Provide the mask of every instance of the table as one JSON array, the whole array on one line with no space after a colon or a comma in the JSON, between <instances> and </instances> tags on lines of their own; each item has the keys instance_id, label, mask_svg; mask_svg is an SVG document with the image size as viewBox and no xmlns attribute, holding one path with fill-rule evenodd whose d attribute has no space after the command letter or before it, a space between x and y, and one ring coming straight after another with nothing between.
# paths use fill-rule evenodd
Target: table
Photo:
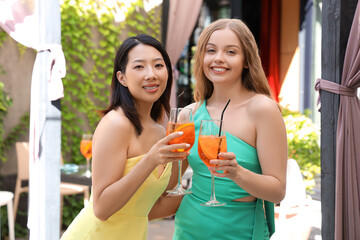
<instances>
[{"instance_id":1,"label":"table","mask_svg":"<svg viewBox=\"0 0 360 240\"><path fill-rule=\"evenodd\" d=\"M92 183L92 181L91 177L82 176L82 175L86 170L86 165L78 165L78 167L77 171L67 171L61 170L61 182L65 182L72 183L76 184L87 185L91 187Z\"/></svg>"}]
</instances>

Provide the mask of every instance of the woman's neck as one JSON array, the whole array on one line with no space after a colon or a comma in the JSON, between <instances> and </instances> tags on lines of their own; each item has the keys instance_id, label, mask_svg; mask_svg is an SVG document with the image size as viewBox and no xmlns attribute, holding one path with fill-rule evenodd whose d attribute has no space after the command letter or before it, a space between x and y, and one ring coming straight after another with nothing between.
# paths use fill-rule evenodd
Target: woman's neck
<instances>
[{"instance_id":1,"label":"woman's neck","mask_svg":"<svg viewBox=\"0 0 360 240\"><path fill-rule=\"evenodd\" d=\"M135 102L136 109L137 111L141 122L145 122L151 120L152 120L151 115L151 110L153 106L153 104L145 103L139 103Z\"/></svg>"},{"instance_id":2,"label":"woman's neck","mask_svg":"<svg viewBox=\"0 0 360 240\"><path fill-rule=\"evenodd\" d=\"M240 85L235 85L237 86L230 86L232 87L226 86L214 86L214 90L211 96L207 101L207 103L211 105L211 104L216 103L216 105L224 105L228 102L229 98L233 104L237 102L239 102L243 101L246 97L248 93L249 92Z\"/></svg>"}]
</instances>

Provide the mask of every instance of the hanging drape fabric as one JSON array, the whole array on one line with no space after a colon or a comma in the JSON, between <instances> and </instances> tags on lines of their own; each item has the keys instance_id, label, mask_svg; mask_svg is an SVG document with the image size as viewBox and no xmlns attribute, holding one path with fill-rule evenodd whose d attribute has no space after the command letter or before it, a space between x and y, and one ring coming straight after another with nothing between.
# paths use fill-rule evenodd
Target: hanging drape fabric
<instances>
[{"instance_id":1,"label":"hanging drape fabric","mask_svg":"<svg viewBox=\"0 0 360 240\"><path fill-rule=\"evenodd\" d=\"M45 44L41 43L39 38L40 26L38 15L38 10L36 2L38 0L6 0L4 1L0 1L0 25L14 40L27 47L35 49L39 52L44 51L50 51L50 57L47 65L48 83L48 92L49 100L53 101L64 97L63 88L63 84L61 78L65 78L66 70L65 58L60 44Z\"/></svg>"},{"instance_id":2,"label":"hanging drape fabric","mask_svg":"<svg viewBox=\"0 0 360 240\"><path fill-rule=\"evenodd\" d=\"M315 87L317 91L322 90L340 94L339 113L338 117L336 151L336 167L335 212L335 240L345 240L360 239L360 146L360 127L358 126L360 122L360 101L356 94L357 89L360 87L360 4L358 2L349 36L344 61L341 84L342 85L321 79L317 79Z\"/></svg>"},{"instance_id":3,"label":"hanging drape fabric","mask_svg":"<svg viewBox=\"0 0 360 240\"><path fill-rule=\"evenodd\" d=\"M51 135L46 130L48 109L46 109L48 102L58 100L64 96L63 90L63 86L61 78L65 77L66 69L65 58L60 43L60 30L61 26L49 21L43 21L40 15L52 9L46 9L44 0L2 0L0 3L0 25L14 40L27 47L35 49L37 53L34 65L31 83L30 127L29 136L29 163L30 175L29 188L30 186L29 197L28 226L30 230L30 239L50 239L45 236L45 230L40 228L45 227L44 218L51 215L46 212L50 209L45 209L47 205L43 204L48 188L44 186L43 176L52 172L44 173L44 165L41 161L48 158L45 154L46 144L45 140L46 134ZM45 37L46 27L56 33L54 37L50 34ZM55 180L45 183L49 186L55 186L60 183ZM60 4L55 1L51 4ZM56 232L52 234L56 238ZM57 5L55 9L60 9ZM57 191L52 192L56 195ZM51 141L52 144L57 141ZM58 208L53 211L59 211Z\"/></svg>"},{"instance_id":4,"label":"hanging drape fabric","mask_svg":"<svg viewBox=\"0 0 360 240\"><path fill-rule=\"evenodd\" d=\"M176 86L178 73L176 73L176 64L186 44L189 39L198 19L203 0L171 0L170 2L168 18L168 22L166 38L166 49L169 55L172 64L174 69L174 81L173 83L170 104L172 107L176 107Z\"/></svg>"},{"instance_id":5,"label":"hanging drape fabric","mask_svg":"<svg viewBox=\"0 0 360 240\"><path fill-rule=\"evenodd\" d=\"M269 83L272 93L273 98L278 102L279 101L278 97L281 89L280 76L280 20L281 0L261 0L261 12L260 47L260 54L264 71Z\"/></svg>"}]
</instances>

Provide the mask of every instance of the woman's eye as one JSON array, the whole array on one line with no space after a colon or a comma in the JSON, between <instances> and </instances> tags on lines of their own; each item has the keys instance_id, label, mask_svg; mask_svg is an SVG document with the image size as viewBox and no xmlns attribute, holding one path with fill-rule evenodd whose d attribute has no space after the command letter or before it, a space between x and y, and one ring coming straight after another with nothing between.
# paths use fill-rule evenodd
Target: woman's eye
<instances>
[{"instance_id":1,"label":"woman's eye","mask_svg":"<svg viewBox=\"0 0 360 240\"><path fill-rule=\"evenodd\" d=\"M158 68L164 67L164 65L162 64L156 64L155 67Z\"/></svg>"},{"instance_id":2,"label":"woman's eye","mask_svg":"<svg viewBox=\"0 0 360 240\"><path fill-rule=\"evenodd\" d=\"M133 69L139 69L143 67L142 65L137 65L133 67L135 68Z\"/></svg>"},{"instance_id":3,"label":"woman's eye","mask_svg":"<svg viewBox=\"0 0 360 240\"><path fill-rule=\"evenodd\" d=\"M213 49L207 49L206 52L209 53L214 53L216 51Z\"/></svg>"},{"instance_id":4,"label":"woman's eye","mask_svg":"<svg viewBox=\"0 0 360 240\"><path fill-rule=\"evenodd\" d=\"M236 52L232 50L229 50L228 53L231 54L236 54Z\"/></svg>"}]
</instances>

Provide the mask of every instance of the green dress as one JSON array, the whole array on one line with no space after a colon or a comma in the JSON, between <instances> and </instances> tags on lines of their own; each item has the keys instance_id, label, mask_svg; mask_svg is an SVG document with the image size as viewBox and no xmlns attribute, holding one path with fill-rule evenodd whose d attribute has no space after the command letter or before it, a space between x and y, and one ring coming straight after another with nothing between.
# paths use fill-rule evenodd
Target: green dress
<instances>
[{"instance_id":1,"label":"green dress","mask_svg":"<svg viewBox=\"0 0 360 240\"><path fill-rule=\"evenodd\" d=\"M260 199L253 202L235 202L234 199L245 197L250 195L233 181L227 178L219 178L215 177L215 185L216 197L218 201L227 203L225 206L217 207L207 207L199 205L210 199L211 185L211 175L208 169L198 156L198 137L201 120L207 119L211 119L206 107L206 100L199 108L194 115L195 131L196 137L195 142L188 157L189 163L193 170L192 185L192 194L185 195L177 212L175 218L175 229L173 240L200 240L204 239L219 240L256 240L269 239L274 230L274 204ZM236 154L237 161L241 166L261 175L261 168L256 149L240 139L226 132L227 144L228 152L232 152Z\"/></svg>"}]
</instances>

